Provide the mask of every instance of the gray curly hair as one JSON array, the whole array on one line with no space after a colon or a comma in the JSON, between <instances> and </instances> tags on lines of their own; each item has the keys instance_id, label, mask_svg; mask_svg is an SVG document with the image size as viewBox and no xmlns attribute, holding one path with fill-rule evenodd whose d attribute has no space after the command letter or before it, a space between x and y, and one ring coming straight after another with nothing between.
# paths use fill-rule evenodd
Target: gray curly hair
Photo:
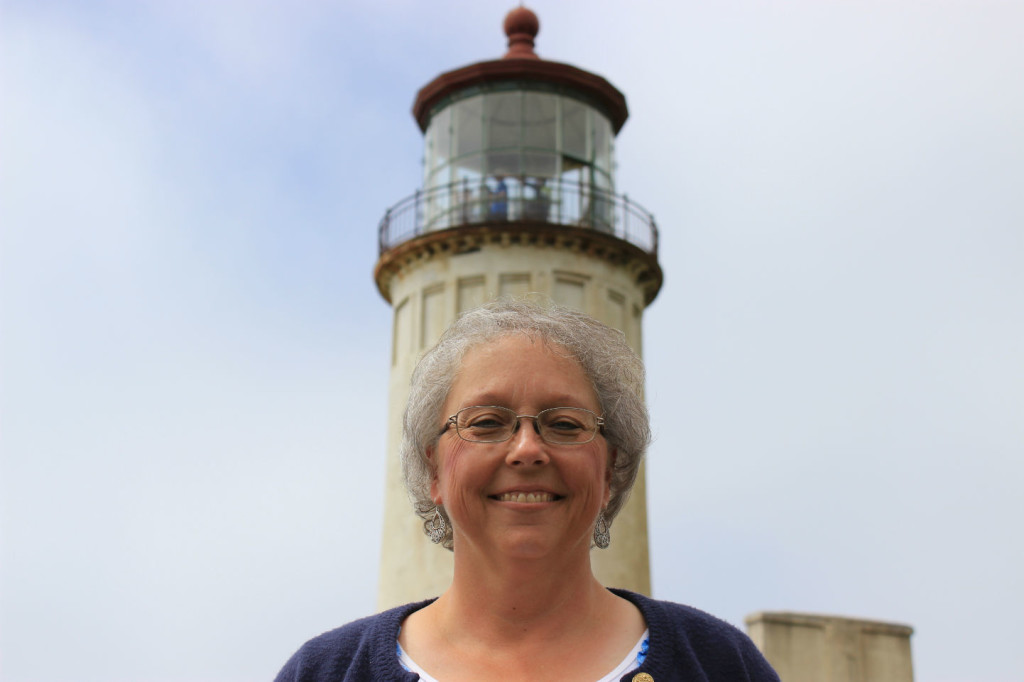
<instances>
[{"instance_id":1,"label":"gray curly hair","mask_svg":"<svg viewBox=\"0 0 1024 682\"><path fill-rule=\"evenodd\" d=\"M425 530L438 509L446 518L446 532L441 544L452 549L452 529L444 510L435 506L430 494L434 468L426 452L438 443L442 408L466 353L472 348L507 336L522 335L564 348L580 364L596 391L604 421L603 434L610 448L617 452L611 473L609 504L603 513L610 524L626 501L651 438L649 418L644 399L644 368L641 358L627 345L623 333L575 310L523 300L500 300L466 312L446 330L436 345L421 358L411 377L411 390L403 420L403 437L400 454L405 484L417 514L423 519Z\"/></svg>"}]
</instances>

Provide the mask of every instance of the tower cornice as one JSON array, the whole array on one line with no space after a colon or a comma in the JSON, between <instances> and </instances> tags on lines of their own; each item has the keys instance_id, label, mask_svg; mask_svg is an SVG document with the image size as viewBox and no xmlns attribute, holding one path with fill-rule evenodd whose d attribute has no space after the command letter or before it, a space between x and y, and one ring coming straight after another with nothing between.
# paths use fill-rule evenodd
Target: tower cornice
<instances>
[{"instance_id":1,"label":"tower cornice","mask_svg":"<svg viewBox=\"0 0 1024 682\"><path fill-rule=\"evenodd\" d=\"M526 82L530 81L560 86L586 95L603 109L612 124L613 131L617 134L629 116L625 96L603 77L568 64L534 58L505 58L496 60L480 62L443 73L419 90L413 106L412 112L422 132L426 131L434 107L448 96L475 86L513 81Z\"/></svg>"},{"instance_id":2,"label":"tower cornice","mask_svg":"<svg viewBox=\"0 0 1024 682\"><path fill-rule=\"evenodd\" d=\"M391 302L391 281L406 269L438 257L448 257L477 252L487 245L550 248L565 252L571 252L602 260L627 270L643 293L645 305L653 301L662 286L663 274L656 255L617 237L587 228L568 227L545 222L524 220L515 222L483 223L471 227L463 226L425 233L382 253L374 268L374 278L382 297Z\"/></svg>"}]
</instances>

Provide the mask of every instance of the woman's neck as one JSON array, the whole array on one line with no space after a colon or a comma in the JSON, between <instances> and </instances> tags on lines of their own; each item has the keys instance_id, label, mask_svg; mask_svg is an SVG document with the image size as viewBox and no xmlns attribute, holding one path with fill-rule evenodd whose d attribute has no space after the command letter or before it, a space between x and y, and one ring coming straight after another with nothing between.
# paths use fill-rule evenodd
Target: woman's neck
<instances>
[{"instance_id":1,"label":"woman's neck","mask_svg":"<svg viewBox=\"0 0 1024 682\"><path fill-rule=\"evenodd\" d=\"M594 680L617 666L645 629L643 617L634 605L605 589L592 574L588 553L573 560L569 551L554 561L515 559L464 561L472 552L457 552L453 584L439 599L405 619L399 640L403 649L424 669L439 680L465 680L496 679L499 670L503 679L535 679L541 670L549 678Z\"/></svg>"},{"instance_id":2,"label":"woman's neck","mask_svg":"<svg viewBox=\"0 0 1024 682\"><path fill-rule=\"evenodd\" d=\"M555 562L536 559L510 561L506 556L499 561L483 559L485 566L473 561L460 561L457 552L452 585L439 600L437 614L445 631L456 638L461 633L478 641L491 638L508 643L510 639L541 637L550 632L566 632L568 622L578 628L581 620L597 616L602 608L607 608L616 598L603 588L593 575L588 555L574 558L564 554Z\"/></svg>"}]
</instances>

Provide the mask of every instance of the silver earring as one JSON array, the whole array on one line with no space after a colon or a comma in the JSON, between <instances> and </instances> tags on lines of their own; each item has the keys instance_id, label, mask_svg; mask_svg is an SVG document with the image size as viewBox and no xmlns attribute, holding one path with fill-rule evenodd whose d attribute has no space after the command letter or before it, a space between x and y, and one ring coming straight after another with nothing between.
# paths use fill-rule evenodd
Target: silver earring
<instances>
[{"instance_id":1,"label":"silver earring","mask_svg":"<svg viewBox=\"0 0 1024 682\"><path fill-rule=\"evenodd\" d=\"M440 512L440 508L435 506L435 513L431 520L426 523L426 531L431 541L436 544L440 544L445 538L447 527L444 517Z\"/></svg>"},{"instance_id":2,"label":"silver earring","mask_svg":"<svg viewBox=\"0 0 1024 682\"><path fill-rule=\"evenodd\" d=\"M607 548L610 543L610 525L605 516L604 510L601 510L597 518L594 531L594 542L595 546L601 549Z\"/></svg>"}]
</instances>

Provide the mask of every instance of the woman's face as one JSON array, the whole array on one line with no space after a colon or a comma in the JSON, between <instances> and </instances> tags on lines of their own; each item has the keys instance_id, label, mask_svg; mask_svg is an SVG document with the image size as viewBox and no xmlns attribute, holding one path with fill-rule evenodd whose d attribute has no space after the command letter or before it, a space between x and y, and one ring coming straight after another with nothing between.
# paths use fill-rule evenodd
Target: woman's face
<instances>
[{"instance_id":1,"label":"woman's face","mask_svg":"<svg viewBox=\"0 0 1024 682\"><path fill-rule=\"evenodd\" d=\"M608 504L611 457L605 439L600 433L592 442L581 445L551 445L541 440L531 420L524 419L511 439L498 443L479 443L463 441L452 426L445 430L431 455L436 469L430 492L436 504L444 505L453 526L456 553L484 552L486 556L541 557L546 553L576 550L589 552L594 522L600 509ZM471 349L466 355L442 409L441 422L465 407L477 405L504 406L522 415L533 415L552 407L579 407L601 415L598 399L580 364L557 347L517 334Z\"/></svg>"}]
</instances>

